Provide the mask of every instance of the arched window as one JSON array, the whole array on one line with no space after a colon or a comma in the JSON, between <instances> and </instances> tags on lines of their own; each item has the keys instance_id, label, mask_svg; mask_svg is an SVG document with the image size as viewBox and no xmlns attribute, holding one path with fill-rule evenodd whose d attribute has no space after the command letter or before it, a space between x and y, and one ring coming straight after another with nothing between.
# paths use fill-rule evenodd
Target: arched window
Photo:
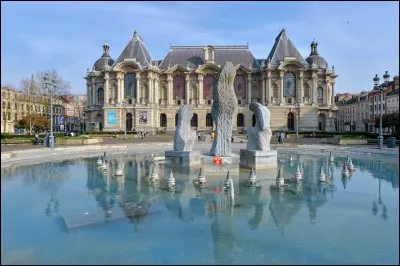
<instances>
[{"instance_id":1,"label":"arched window","mask_svg":"<svg viewBox=\"0 0 400 266\"><path fill-rule=\"evenodd\" d=\"M167 118L166 114L162 113L161 115L160 113L160 127L167 127Z\"/></svg>"},{"instance_id":2,"label":"arched window","mask_svg":"<svg viewBox=\"0 0 400 266\"><path fill-rule=\"evenodd\" d=\"M237 116L237 127L244 127L244 115L241 113L240 112Z\"/></svg>"},{"instance_id":3,"label":"arched window","mask_svg":"<svg viewBox=\"0 0 400 266\"><path fill-rule=\"evenodd\" d=\"M11 106L9 101L7 104L7 109L11 109Z\"/></svg>"},{"instance_id":4,"label":"arched window","mask_svg":"<svg viewBox=\"0 0 400 266\"><path fill-rule=\"evenodd\" d=\"M284 86L283 95L285 97L295 97L296 95L296 79L294 74L290 72L286 72L288 73L285 73L283 79Z\"/></svg>"},{"instance_id":5,"label":"arched window","mask_svg":"<svg viewBox=\"0 0 400 266\"><path fill-rule=\"evenodd\" d=\"M125 97L131 97L136 98L137 83L136 76L135 74L129 73L124 76L124 91Z\"/></svg>"},{"instance_id":6,"label":"arched window","mask_svg":"<svg viewBox=\"0 0 400 266\"><path fill-rule=\"evenodd\" d=\"M245 99L246 85L245 77L242 75L237 75L235 76L234 85L234 90L237 98L240 99Z\"/></svg>"},{"instance_id":7,"label":"arched window","mask_svg":"<svg viewBox=\"0 0 400 266\"><path fill-rule=\"evenodd\" d=\"M173 82L173 98L180 99L184 99L185 97L185 80L183 76L182 75L178 75L174 77Z\"/></svg>"},{"instance_id":8,"label":"arched window","mask_svg":"<svg viewBox=\"0 0 400 266\"><path fill-rule=\"evenodd\" d=\"M192 118L191 121L191 127L198 127L198 117L196 113L194 113Z\"/></svg>"},{"instance_id":9,"label":"arched window","mask_svg":"<svg viewBox=\"0 0 400 266\"><path fill-rule=\"evenodd\" d=\"M133 118L131 113L127 113L126 116L126 129L127 131L131 131L132 130Z\"/></svg>"},{"instance_id":10,"label":"arched window","mask_svg":"<svg viewBox=\"0 0 400 266\"><path fill-rule=\"evenodd\" d=\"M213 95L213 89L215 85L215 79L214 77L210 75L206 75L203 81L203 95L204 99L212 99Z\"/></svg>"},{"instance_id":11,"label":"arched window","mask_svg":"<svg viewBox=\"0 0 400 266\"><path fill-rule=\"evenodd\" d=\"M325 131L325 127L326 123L325 115L323 114L319 114L318 119L318 129L321 131Z\"/></svg>"},{"instance_id":12,"label":"arched window","mask_svg":"<svg viewBox=\"0 0 400 266\"><path fill-rule=\"evenodd\" d=\"M294 115L293 113L289 113L287 117L287 126L288 130L294 130Z\"/></svg>"},{"instance_id":13,"label":"arched window","mask_svg":"<svg viewBox=\"0 0 400 266\"><path fill-rule=\"evenodd\" d=\"M317 103L322 104L323 102L323 89L322 87L318 87L317 90Z\"/></svg>"},{"instance_id":14,"label":"arched window","mask_svg":"<svg viewBox=\"0 0 400 266\"><path fill-rule=\"evenodd\" d=\"M104 99L104 92L103 88L98 88L97 92L98 96L98 99L99 103L103 103Z\"/></svg>"},{"instance_id":15,"label":"arched window","mask_svg":"<svg viewBox=\"0 0 400 266\"><path fill-rule=\"evenodd\" d=\"M212 116L209 112L206 116L206 126L208 127L212 127L213 125L213 121Z\"/></svg>"}]
</instances>

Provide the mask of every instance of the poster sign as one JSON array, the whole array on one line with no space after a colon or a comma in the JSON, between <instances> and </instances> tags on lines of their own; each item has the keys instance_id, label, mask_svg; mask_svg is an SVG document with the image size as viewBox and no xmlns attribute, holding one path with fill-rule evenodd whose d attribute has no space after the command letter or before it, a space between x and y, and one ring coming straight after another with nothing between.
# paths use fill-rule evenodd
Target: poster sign
<instances>
[{"instance_id":1,"label":"poster sign","mask_svg":"<svg viewBox=\"0 0 400 266\"><path fill-rule=\"evenodd\" d=\"M64 117L58 116L57 118L56 116L56 120L57 122L55 123L59 124L57 125L64 124Z\"/></svg>"},{"instance_id":2,"label":"poster sign","mask_svg":"<svg viewBox=\"0 0 400 266\"><path fill-rule=\"evenodd\" d=\"M108 124L111 125L116 125L116 111L108 111Z\"/></svg>"},{"instance_id":3,"label":"poster sign","mask_svg":"<svg viewBox=\"0 0 400 266\"><path fill-rule=\"evenodd\" d=\"M147 123L147 111L139 111L139 123Z\"/></svg>"},{"instance_id":4,"label":"poster sign","mask_svg":"<svg viewBox=\"0 0 400 266\"><path fill-rule=\"evenodd\" d=\"M221 165L222 163L222 158L220 157L213 157L213 164L216 165Z\"/></svg>"}]
</instances>

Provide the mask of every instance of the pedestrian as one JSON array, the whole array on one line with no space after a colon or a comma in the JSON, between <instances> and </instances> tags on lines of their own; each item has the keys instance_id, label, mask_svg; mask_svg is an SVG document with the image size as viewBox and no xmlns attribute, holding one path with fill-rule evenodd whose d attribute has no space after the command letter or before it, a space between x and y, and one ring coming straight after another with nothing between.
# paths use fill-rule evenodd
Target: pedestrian
<instances>
[{"instance_id":1,"label":"pedestrian","mask_svg":"<svg viewBox=\"0 0 400 266\"><path fill-rule=\"evenodd\" d=\"M278 139L278 143L281 144L282 142L282 136L280 132L279 131L277 135Z\"/></svg>"},{"instance_id":2,"label":"pedestrian","mask_svg":"<svg viewBox=\"0 0 400 266\"><path fill-rule=\"evenodd\" d=\"M35 133L35 145L38 145L39 143L39 136L37 130Z\"/></svg>"},{"instance_id":3,"label":"pedestrian","mask_svg":"<svg viewBox=\"0 0 400 266\"><path fill-rule=\"evenodd\" d=\"M213 140L215 135L215 132L213 131L211 131L211 140Z\"/></svg>"}]
</instances>

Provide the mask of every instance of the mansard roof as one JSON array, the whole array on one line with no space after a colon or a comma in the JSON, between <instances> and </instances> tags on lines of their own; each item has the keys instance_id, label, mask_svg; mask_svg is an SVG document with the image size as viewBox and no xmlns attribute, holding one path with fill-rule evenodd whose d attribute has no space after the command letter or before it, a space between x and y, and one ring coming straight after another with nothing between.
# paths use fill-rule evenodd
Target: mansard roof
<instances>
[{"instance_id":1,"label":"mansard roof","mask_svg":"<svg viewBox=\"0 0 400 266\"><path fill-rule=\"evenodd\" d=\"M136 31L134 31L134 35L113 65L114 66L115 66L119 63L123 62L126 59L136 59L136 61L140 63L141 66L148 66L152 61L149 53L142 39Z\"/></svg>"},{"instance_id":2,"label":"mansard roof","mask_svg":"<svg viewBox=\"0 0 400 266\"><path fill-rule=\"evenodd\" d=\"M184 68L197 69L201 65L205 64L205 57L204 46L171 46L170 50L159 66L162 69L167 69L176 65L178 65ZM227 61L231 61L234 66L241 65L248 68L258 69L260 66L258 62L254 57L250 51L248 45L243 45L239 46L211 46L214 48L215 64L223 66Z\"/></svg>"},{"instance_id":3,"label":"mansard roof","mask_svg":"<svg viewBox=\"0 0 400 266\"><path fill-rule=\"evenodd\" d=\"M285 29L282 29L282 30L276 38L267 60L274 66L277 66L281 63L279 62L285 58L283 57L295 57L297 61L303 63L306 67L308 64L304 59L296 48L291 41L286 35Z\"/></svg>"}]
</instances>

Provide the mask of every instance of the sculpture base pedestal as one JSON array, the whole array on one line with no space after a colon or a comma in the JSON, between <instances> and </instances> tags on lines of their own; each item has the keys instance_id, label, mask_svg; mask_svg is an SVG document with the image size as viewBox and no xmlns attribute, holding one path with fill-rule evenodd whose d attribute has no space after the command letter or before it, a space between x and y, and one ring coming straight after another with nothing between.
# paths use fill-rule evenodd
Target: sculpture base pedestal
<instances>
[{"instance_id":1,"label":"sculpture base pedestal","mask_svg":"<svg viewBox=\"0 0 400 266\"><path fill-rule=\"evenodd\" d=\"M278 164L277 159L277 151L275 150L262 151L250 150L241 149L240 152L240 167L247 168L261 169L264 168L277 168Z\"/></svg>"},{"instance_id":2,"label":"sculpture base pedestal","mask_svg":"<svg viewBox=\"0 0 400 266\"><path fill-rule=\"evenodd\" d=\"M229 171L234 173L239 172L239 156L236 154L232 154L232 156L228 157L217 157L208 155L204 155L202 156L203 166L204 172L213 173L226 173Z\"/></svg>"},{"instance_id":3,"label":"sculpture base pedestal","mask_svg":"<svg viewBox=\"0 0 400 266\"><path fill-rule=\"evenodd\" d=\"M185 166L200 165L201 163L201 154L199 150L194 150L196 151L165 151L165 164L176 165Z\"/></svg>"}]
</instances>

